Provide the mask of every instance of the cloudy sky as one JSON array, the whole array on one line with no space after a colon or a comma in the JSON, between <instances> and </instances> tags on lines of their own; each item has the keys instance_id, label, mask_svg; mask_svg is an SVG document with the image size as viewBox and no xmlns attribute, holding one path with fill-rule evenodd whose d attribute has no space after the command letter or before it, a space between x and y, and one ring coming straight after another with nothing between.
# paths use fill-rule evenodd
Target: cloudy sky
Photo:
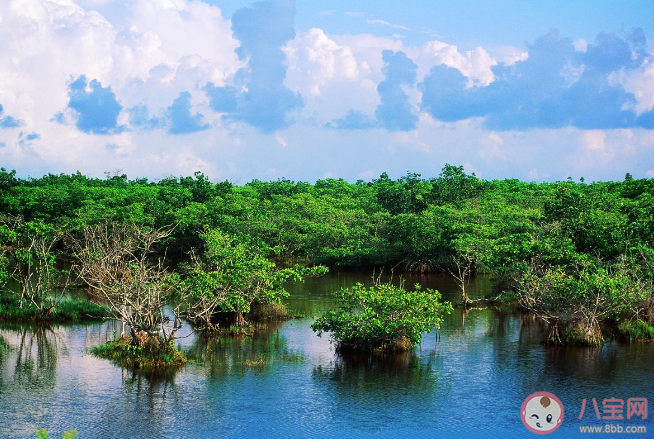
<instances>
[{"instance_id":1,"label":"cloudy sky","mask_svg":"<svg viewBox=\"0 0 654 439\"><path fill-rule=\"evenodd\" d=\"M228 179L236 183L283 178L308 181L331 177L371 180L386 170L395 179L409 171L436 177L445 163L460 165L484 178L517 178L530 181L551 181L563 179L621 180L627 171L638 178L654 176L654 8L649 0L497 1L375 0L275 0L256 2L231 0L1 0L0 11L0 166L17 170L22 177L79 171L94 176L117 172L156 179L202 171L213 180Z\"/></svg>"}]
</instances>

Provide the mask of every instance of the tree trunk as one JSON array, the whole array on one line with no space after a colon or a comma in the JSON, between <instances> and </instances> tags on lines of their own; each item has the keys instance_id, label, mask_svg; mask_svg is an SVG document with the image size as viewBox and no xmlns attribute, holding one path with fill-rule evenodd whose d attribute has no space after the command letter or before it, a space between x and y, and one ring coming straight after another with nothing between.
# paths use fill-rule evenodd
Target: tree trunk
<instances>
[{"instance_id":1,"label":"tree trunk","mask_svg":"<svg viewBox=\"0 0 654 439\"><path fill-rule=\"evenodd\" d=\"M244 317L241 311L240 310L235 312L234 321L234 325L238 327L242 327L247 325L247 322Z\"/></svg>"},{"instance_id":2,"label":"tree trunk","mask_svg":"<svg viewBox=\"0 0 654 439\"><path fill-rule=\"evenodd\" d=\"M550 321L548 331L547 340L547 344L554 345L562 345L563 343L561 339L560 332L560 319L555 319Z\"/></svg>"},{"instance_id":3,"label":"tree trunk","mask_svg":"<svg viewBox=\"0 0 654 439\"><path fill-rule=\"evenodd\" d=\"M462 288L461 299L462 305L465 309L466 308L470 305L471 302L470 299L469 299L464 285L462 283L461 290Z\"/></svg>"},{"instance_id":4,"label":"tree trunk","mask_svg":"<svg viewBox=\"0 0 654 439\"><path fill-rule=\"evenodd\" d=\"M147 331L143 330L137 332L133 332L132 344L137 346L142 347L146 346L150 337L150 336Z\"/></svg>"}]
</instances>

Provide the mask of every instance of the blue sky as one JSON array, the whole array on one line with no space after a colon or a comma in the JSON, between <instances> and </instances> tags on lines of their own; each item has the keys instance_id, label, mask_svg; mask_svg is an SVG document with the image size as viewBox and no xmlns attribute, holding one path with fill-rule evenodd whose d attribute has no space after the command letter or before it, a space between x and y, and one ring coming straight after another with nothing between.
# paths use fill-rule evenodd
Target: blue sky
<instances>
[{"instance_id":1,"label":"blue sky","mask_svg":"<svg viewBox=\"0 0 654 439\"><path fill-rule=\"evenodd\" d=\"M579 38L593 39L600 32L641 26L646 32L654 29L654 11L650 1L642 0L609 1L603 0L551 1L516 0L474 1L468 0L454 1L432 0L360 0L356 2L345 0L296 0L296 25L300 30L318 26L328 33L339 34L372 32L378 35L390 35L401 32L411 44L419 44L429 37L429 30L465 49L473 48L481 44L501 46L506 45L519 45L554 28L565 34ZM220 7L228 17L238 9L249 6L251 2L244 0L225 1L217 0L205 0L210 4ZM407 27L412 30L371 28L364 20L376 19ZM358 16L345 15L346 12L362 14Z\"/></svg>"},{"instance_id":2,"label":"blue sky","mask_svg":"<svg viewBox=\"0 0 654 439\"><path fill-rule=\"evenodd\" d=\"M241 0L11 0L0 4L0 145L0 165L26 176L79 171L92 175L115 172L153 179L202 171L214 180L228 179L237 183L282 178L311 181L322 178L373 179L385 171L397 178L409 171L435 177L445 163L460 165L484 178L518 178L534 182L584 177L588 180L622 179L625 173L654 179L654 8L649 1L418 1L365 0L361 1L275 0L252 2Z\"/></svg>"}]
</instances>

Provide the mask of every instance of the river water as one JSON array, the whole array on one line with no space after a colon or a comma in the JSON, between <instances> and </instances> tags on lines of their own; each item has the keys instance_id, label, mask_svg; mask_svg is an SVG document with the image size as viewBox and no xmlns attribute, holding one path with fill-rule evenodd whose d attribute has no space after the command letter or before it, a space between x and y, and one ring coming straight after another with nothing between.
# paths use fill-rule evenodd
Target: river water
<instances>
[{"instance_id":1,"label":"river water","mask_svg":"<svg viewBox=\"0 0 654 439\"><path fill-rule=\"evenodd\" d=\"M552 437L579 437L579 426L645 426L648 432L635 437L654 437L653 416L627 418L627 399L642 397L654 403L654 345L650 343L608 343L599 348L552 348L541 345L544 327L530 316L509 310L489 309L456 310L446 318L440 330L425 335L422 344L411 353L390 358L338 357L326 336L319 338L309 329L313 319L334 304L329 293L358 281L371 282L367 274L337 272L290 287L289 307L308 317L272 325L251 337L204 339L195 336L187 326L179 343L193 362L173 377L148 377L135 374L89 355L88 348L110 339L119 327L111 322L43 328L22 325L0 324L0 438L36 438L36 428L47 428L52 437L60 437L63 431L76 428L80 438L329 437L365 438L370 437L535 437L520 421L520 407L527 396L540 390L552 393L561 400L565 412L562 424ZM448 276L410 276L405 282L439 289L448 300L456 300L458 287ZM597 420L592 399L596 399L600 416L607 416L605 399L614 398L624 401L623 420ZM491 289L488 279L478 277L468 286L472 296L483 296ZM579 419L584 398L587 402L583 418Z\"/></svg>"}]
</instances>

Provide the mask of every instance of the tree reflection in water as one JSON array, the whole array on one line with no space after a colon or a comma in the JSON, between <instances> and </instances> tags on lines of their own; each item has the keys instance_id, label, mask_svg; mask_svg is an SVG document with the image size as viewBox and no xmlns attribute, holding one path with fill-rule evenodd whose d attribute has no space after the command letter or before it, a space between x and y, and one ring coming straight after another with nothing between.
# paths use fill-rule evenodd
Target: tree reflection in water
<instances>
[{"instance_id":1,"label":"tree reflection in water","mask_svg":"<svg viewBox=\"0 0 654 439\"><path fill-rule=\"evenodd\" d=\"M187 358L203 368L210 377L216 379L224 379L235 374L242 377L249 370L261 372L271 370L274 364L283 363L299 363L305 360L303 355L289 348L287 339L282 336L279 328L284 324L279 322L275 323L270 322L265 330L256 330L254 334L247 336L227 336L197 337L192 347L185 352Z\"/></svg>"},{"instance_id":2,"label":"tree reflection in water","mask_svg":"<svg viewBox=\"0 0 654 439\"><path fill-rule=\"evenodd\" d=\"M67 351L66 346L57 327L42 325L5 325L0 332L0 343L1 347L0 362L5 370L14 377L12 381L14 385L24 387L54 388L56 383L56 376L58 357L60 353L66 355Z\"/></svg>"}]
</instances>

